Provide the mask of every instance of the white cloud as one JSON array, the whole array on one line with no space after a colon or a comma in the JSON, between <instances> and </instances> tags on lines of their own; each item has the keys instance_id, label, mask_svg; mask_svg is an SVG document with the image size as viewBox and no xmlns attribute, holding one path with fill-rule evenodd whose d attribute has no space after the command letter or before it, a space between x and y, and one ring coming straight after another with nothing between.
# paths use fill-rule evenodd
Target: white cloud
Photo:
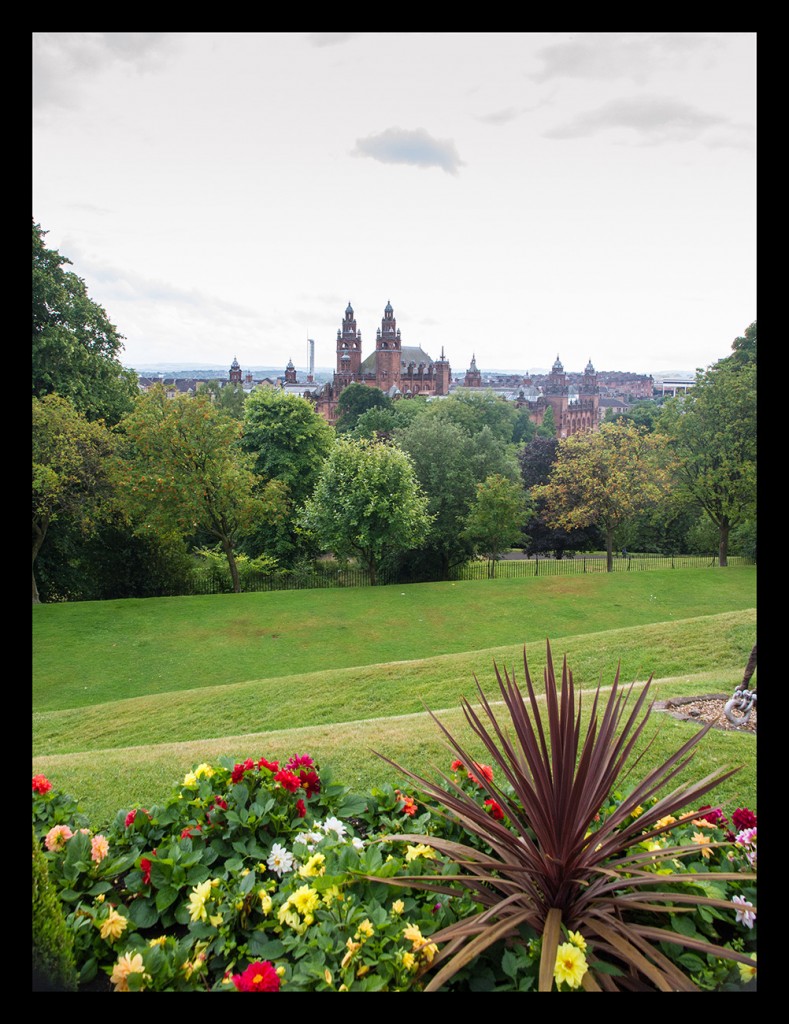
<instances>
[{"instance_id":1,"label":"white cloud","mask_svg":"<svg viewBox=\"0 0 789 1024\"><path fill-rule=\"evenodd\" d=\"M410 130L392 127L378 134L358 139L352 155L372 158L383 163L406 164L421 167L438 167L450 174L456 175L463 163L460 159L454 142L450 139L435 139L423 128Z\"/></svg>"}]
</instances>

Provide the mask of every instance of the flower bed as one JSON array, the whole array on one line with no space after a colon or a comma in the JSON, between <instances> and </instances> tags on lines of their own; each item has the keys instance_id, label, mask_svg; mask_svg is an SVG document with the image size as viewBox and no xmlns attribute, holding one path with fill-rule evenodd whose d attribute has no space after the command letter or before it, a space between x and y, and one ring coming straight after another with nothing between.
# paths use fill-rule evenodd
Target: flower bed
<instances>
[{"instance_id":1,"label":"flower bed","mask_svg":"<svg viewBox=\"0 0 789 1024\"><path fill-rule=\"evenodd\" d=\"M33 776L33 824L73 937L81 989L103 985L113 991L406 991L423 989L440 958L436 936L483 909L469 885L455 885L460 867L436 847L463 841L486 855L490 847L440 804L418 791L383 788L364 795L354 794L305 754L281 764L262 757L237 763L224 759L195 766L160 807L122 809L103 834L92 831L77 802L41 775ZM649 821L629 850L639 870L681 879L686 901L669 920L685 944L660 948L698 987L706 990L754 987L756 926L756 816L737 808L728 819L721 809L705 806L689 814ZM544 934L525 924L516 935L504 934L453 974L441 991L536 991ZM456 760L448 767L445 786L472 799L495 826L516 831L506 809L518 806L514 790L490 766ZM553 966L553 990L570 991L584 986L590 964L614 976L626 970L609 957L602 965L591 936L562 925ZM587 841L626 805L627 793L614 791L587 828ZM699 952L702 940L719 944L722 957ZM639 805L626 816L630 823L650 815ZM652 915L646 903L639 913L647 923Z\"/></svg>"}]
</instances>

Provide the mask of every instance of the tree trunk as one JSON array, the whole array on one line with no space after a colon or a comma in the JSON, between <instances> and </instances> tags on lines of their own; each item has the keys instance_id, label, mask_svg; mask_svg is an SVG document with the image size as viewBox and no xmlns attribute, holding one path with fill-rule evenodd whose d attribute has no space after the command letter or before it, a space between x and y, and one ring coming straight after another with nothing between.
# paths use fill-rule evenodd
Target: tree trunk
<instances>
[{"instance_id":1,"label":"tree trunk","mask_svg":"<svg viewBox=\"0 0 789 1024\"><path fill-rule=\"evenodd\" d=\"M609 528L606 532L606 550L607 572L613 572L613 530Z\"/></svg>"},{"instance_id":2,"label":"tree trunk","mask_svg":"<svg viewBox=\"0 0 789 1024\"><path fill-rule=\"evenodd\" d=\"M40 603L40 597L35 576L35 562L38 554L42 546L48 529L49 521L48 516L39 522L33 521L33 525L34 537L32 545L32 604Z\"/></svg>"},{"instance_id":3,"label":"tree trunk","mask_svg":"<svg viewBox=\"0 0 789 1024\"><path fill-rule=\"evenodd\" d=\"M234 593L240 593L241 591L238 569L232 545L228 540L223 539L222 543L229 566Z\"/></svg>"},{"instance_id":4,"label":"tree trunk","mask_svg":"<svg viewBox=\"0 0 789 1024\"><path fill-rule=\"evenodd\" d=\"M728 563L727 560L730 525L728 518L723 517L719 525L719 567L726 567Z\"/></svg>"},{"instance_id":5,"label":"tree trunk","mask_svg":"<svg viewBox=\"0 0 789 1024\"><path fill-rule=\"evenodd\" d=\"M40 599L36 581L34 568L32 571L32 603L35 604L40 603Z\"/></svg>"},{"instance_id":6,"label":"tree trunk","mask_svg":"<svg viewBox=\"0 0 789 1024\"><path fill-rule=\"evenodd\" d=\"M757 656L757 645L754 644L748 660L742 681L737 688L739 690L747 689L756 668Z\"/></svg>"}]
</instances>

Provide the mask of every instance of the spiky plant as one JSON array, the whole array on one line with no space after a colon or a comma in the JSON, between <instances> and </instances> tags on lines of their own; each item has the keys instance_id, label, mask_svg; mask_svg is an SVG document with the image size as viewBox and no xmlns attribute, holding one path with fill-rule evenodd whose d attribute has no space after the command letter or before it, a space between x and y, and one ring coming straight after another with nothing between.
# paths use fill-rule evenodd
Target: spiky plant
<instances>
[{"instance_id":1,"label":"spiky plant","mask_svg":"<svg viewBox=\"0 0 789 1024\"><path fill-rule=\"evenodd\" d=\"M458 783L439 771L444 784L431 782L381 755L470 835L483 843L490 853L470 845L426 835L391 835L386 839L429 844L456 864L460 874L392 878L387 881L452 895L458 884L470 890L482 910L430 936L430 941L442 947L431 963L427 991L440 989L461 969L500 940L518 942L525 925L542 936L538 990L551 990L562 926L580 934L593 945L595 956L581 982L587 990L647 989L669 991L693 990L698 987L659 947L666 942L720 958L752 964L748 956L697 937L683 935L664 924L664 915L693 911L699 904L732 911L731 901L681 891L695 877L686 873L656 874L655 855L636 845L667 831L655 823L690 806L698 807L700 798L740 769L721 769L694 783L676 784L710 726L701 729L657 769L649 771L593 832L590 828L623 774L631 775L642 755L625 771L650 714L647 697L652 678L634 694L635 684L621 688L618 669L606 701L597 685L586 729L581 728L581 703L565 658L558 688L548 642L544 710L532 683L524 649L525 697L511 673L494 668L509 722L500 721L474 677L486 724L464 697L462 705L467 721L511 787L512 793L481 776L479 782L504 810L510 823L492 818ZM431 712L459 759L467 766L476 762ZM661 861L699 853L696 845L660 849ZM755 875L715 873L715 881L742 881ZM699 816L696 810L678 818L673 827Z\"/></svg>"}]
</instances>

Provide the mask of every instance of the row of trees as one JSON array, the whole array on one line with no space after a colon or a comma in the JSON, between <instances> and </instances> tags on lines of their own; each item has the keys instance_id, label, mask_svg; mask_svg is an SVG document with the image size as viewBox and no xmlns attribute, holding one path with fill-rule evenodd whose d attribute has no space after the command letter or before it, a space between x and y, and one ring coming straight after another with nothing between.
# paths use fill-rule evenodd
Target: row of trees
<instances>
[{"instance_id":1,"label":"row of trees","mask_svg":"<svg viewBox=\"0 0 789 1024\"><path fill-rule=\"evenodd\" d=\"M647 516L665 523L702 514L719 529L721 564L725 564L730 530L755 518L755 323L733 347L733 354L700 375L688 398L670 401L650 423L623 420L603 424L598 432L557 440L549 423L537 431L526 414L488 392L465 392L434 403L418 398L393 402L376 389L353 384L341 394L338 429L328 426L307 400L273 389L258 389L247 396L228 385L169 400L160 387L139 395L118 360L122 340L101 309L90 302L83 283L63 269L66 259L44 248L41 229L34 224L33 600L38 601L37 566L47 597L106 596L105 581L114 580L113 597L157 593L162 580L187 576L195 549L221 550L236 591L240 589L238 558L256 559L261 566L291 566L327 552L362 563L374 583L383 568L395 570L401 579L439 579L474 554L487 555L492 571L499 553L518 544L535 551L587 550L605 544L610 562L625 529L646 529Z\"/></svg>"}]
</instances>

